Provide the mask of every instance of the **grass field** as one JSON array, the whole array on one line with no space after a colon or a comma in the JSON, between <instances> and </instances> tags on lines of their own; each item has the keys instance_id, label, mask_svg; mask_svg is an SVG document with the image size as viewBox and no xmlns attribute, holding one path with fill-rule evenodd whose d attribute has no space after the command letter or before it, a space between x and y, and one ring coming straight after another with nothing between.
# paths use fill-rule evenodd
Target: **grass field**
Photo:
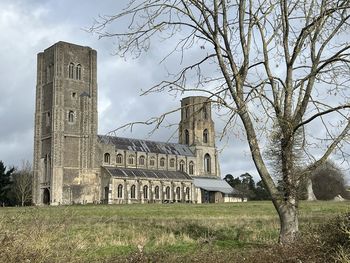
<instances>
[{"instance_id":1,"label":"grass field","mask_svg":"<svg viewBox=\"0 0 350 263\"><path fill-rule=\"evenodd\" d=\"M133 256L141 253L152 255L159 254L159 262L162 256L171 256L173 261L177 261L175 257L184 258L205 252L222 254L235 252L242 253L247 250L261 248L277 243L279 223L277 215L271 202L246 202L248 203L195 205L189 204L172 204L118 205L42 207L12 208L0 208L0 238L1 250L0 261L7 262L103 262L128 260L138 262ZM302 202L300 206L300 228L302 233L308 231L311 226L324 222L337 214L350 211L350 202ZM156 258L148 261L158 261Z\"/></svg>"}]
</instances>

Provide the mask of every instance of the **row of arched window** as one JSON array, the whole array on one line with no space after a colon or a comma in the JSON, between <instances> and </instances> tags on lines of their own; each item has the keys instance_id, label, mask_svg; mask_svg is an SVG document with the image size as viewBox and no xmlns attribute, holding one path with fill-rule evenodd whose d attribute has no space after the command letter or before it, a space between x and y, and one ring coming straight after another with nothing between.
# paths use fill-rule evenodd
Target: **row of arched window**
<instances>
[{"instance_id":1,"label":"row of arched window","mask_svg":"<svg viewBox=\"0 0 350 263\"><path fill-rule=\"evenodd\" d=\"M144 185L143 188L143 199L150 199L150 196L149 189L148 185ZM117 188L117 198L123 198L124 194L123 193L124 186L120 183ZM154 190L154 194L153 198L158 200L161 199L160 192L160 187L155 185ZM135 199L137 195L136 194L136 185L132 185L130 188L130 197L131 199ZM171 192L170 186L165 187L164 198L165 200L169 200L171 199L170 190ZM181 188L176 186L175 190L175 194L174 199L179 200L181 200ZM190 188L186 186L185 191L185 199L188 200L190 199Z\"/></svg>"},{"instance_id":2,"label":"row of arched window","mask_svg":"<svg viewBox=\"0 0 350 263\"><path fill-rule=\"evenodd\" d=\"M136 159L135 155L131 154L127 157L127 164L130 165L135 165L136 163ZM145 156L141 155L140 157L139 155L138 165L143 166L145 166L146 160ZM123 164L123 155L121 154L117 154L116 159L116 164L119 165ZM104 163L109 164L111 163L111 158L109 153L105 153L104 156ZM166 158L162 157L161 157L159 161L159 167L161 167L165 168L166 166ZM189 174L192 175L194 174L194 162L190 160L189 165ZM156 158L152 156L149 160L149 166L154 167L155 167L156 163ZM184 172L185 170L185 161L181 160L179 163L179 170ZM171 158L169 161L169 167L171 168L175 168L175 158Z\"/></svg>"},{"instance_id":3,"label":"row of arched window","mask_svg":"<svg viewBox=\"0 0 350 263\"><path fill-rule=\"evenodd\" d=\"M209 133L208 129L204 129L203 134L203 143L208 143L209 139ZM185 144L189 145L190 143L190 137L189 132L186 128L185 133Z\"/></svg>"},{"instance_id":4,"label":"row of arched window","mask_svg":"<svg viewBox=\"0 0 350 263\"><path fill-rule=\"evenodd\" d=\"M68 69L68 77L71 79L81 80L82 76L82 68L81 64L79 64L75 65L74 63L70 63Z\"/></svg>"},{"instance_id":5,"label":"row of arched window","mask_svg":"<svg viewBox=\"0 0 350 263\"><path fill-rule=\"evenodd\" d=\"M204 157L204 171L207 173L211 173L211 158L209 154L207 152ZM194 173L194 162L190 160L188 168L188 173L191 175L195 174ZM128 165L134 165L135 163L135 156L131 154L132 155L129 155L127 159ZM111 158L109 153L105 153L104 156L104 163L106 164L110 164L111 162ZM123 155L121 154L117 154L116 159L116 163L118 164L122 164L123 162ZM185 172L185 161L181 160L179 163L179 170L183 172ZM145 156L141 155L139 158L139 165L144 167L145 163ZM149 166L155 167L156 158L152 156L149 161ZM165 167L166 159L162 157L159 162L159 166L161 167ZM176 159L172 158L169 161L169 165L171 168L175 168L175 160Z\"/></svg>"}]
</instances>

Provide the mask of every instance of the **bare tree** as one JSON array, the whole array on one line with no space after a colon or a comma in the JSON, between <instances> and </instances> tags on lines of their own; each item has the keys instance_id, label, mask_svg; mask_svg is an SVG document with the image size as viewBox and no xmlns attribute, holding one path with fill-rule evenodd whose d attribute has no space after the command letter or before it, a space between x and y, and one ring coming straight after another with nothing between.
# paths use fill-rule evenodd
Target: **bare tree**
<instances>
[{"instance_id":1,"label":"bare tree","mask_svg":"<svg viewBox=\"0 0 350 263\"><path fill-rule=\"evenodd\" d=\"M23 206L28 203L31 203L32 197L32 182L33 178L32 173L32 169L31 164L27 161L22 161L22 163L21 168L14 173L12 177L13 183L13 191L14 195L17 200L17 202L21 204L21 206Z\"/></svg>"},{"instance_id":2,"label":"bare tree","mask_svg":"<svg viewBox=\"0 0 350 263\"><path fill-rule=\"evenodd\" d=\"M298 232L298 207L297 190L299 186L299 176L296 170L293 152L297 131L302 131L304 136L303 147L310 169L314 169L326 161L334 150L346 159L350 156L344 151L344 144L349 138L350 121L349 60L349 34L350 0L154 0L132 0L120 14L109 16L101 16L90 30L102 37L113 37L118 39L118 54L122 56L137 56L153 48L152 44L161 40L165 44L164 49L171 49L161 62L166 63L168 57L175 55L182 59L176 72L144 93L167 91L176 93L197 92L208 95L208 99L216 103L221 109L221 116L227 118L227 124L223 131L223 136L232 133L230 127L242 125L254 163L261 178L270 193L281 222L279 241L283 243L293 242ZM272 175L272 171L262 153L268 139L276 124L279 132L280 172L284 186L282 192L278 190ZM118 21L122 23L129 22L125 30L116 33L111 26ZM157 124L164 119L165 114L148 122ZM187 59L194 51L197 55L197 61Z\"/></svg>"}]
</instances>

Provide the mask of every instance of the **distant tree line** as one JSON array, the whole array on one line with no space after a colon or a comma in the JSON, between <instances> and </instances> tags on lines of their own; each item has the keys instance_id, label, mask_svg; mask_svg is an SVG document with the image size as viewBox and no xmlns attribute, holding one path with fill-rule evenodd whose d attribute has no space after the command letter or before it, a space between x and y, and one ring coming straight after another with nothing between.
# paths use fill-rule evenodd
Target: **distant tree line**
<instances>
[{"instance_id":1,"label":"distant tree line","mask_svg":"<svg viewBox=\"0 0 350 263\"><path fill-rule=\"evenodd\" d=\"M304 178L298 190L298 196L299 200L307 200L309 195L308 190L308 184L311 182L313 193L317 200L333 200L335 197L340 196L345 199L350 199L350 192L346 185L344 173L342 171L337 165L330 161L327 162L311 172L305 172ZM231 174L227 174L224 179L230 185L241 193L242 197L246 197L250 200L271 200L271 198L262 180L261 180L256 183L253 178L248 172L237 177L233 177ZM283 185L282 180L278 182L278 187L281 192L283 191ZM308 168L304 170L308 171Z\"/></svg>"},{"instance_id":2,"label":"distant tree line","mask_svg":"<svg viewBox=\"0 0 350 263\"><path fill-rule=\"evenodd\" d=\"M0 163L0 206L21 206L30 205L32 202L32 182L33 176L31 164L27 161L23 161L21 167L17 168L13 167L7 168L1 160Z\"/></svg>"}]
</instances>

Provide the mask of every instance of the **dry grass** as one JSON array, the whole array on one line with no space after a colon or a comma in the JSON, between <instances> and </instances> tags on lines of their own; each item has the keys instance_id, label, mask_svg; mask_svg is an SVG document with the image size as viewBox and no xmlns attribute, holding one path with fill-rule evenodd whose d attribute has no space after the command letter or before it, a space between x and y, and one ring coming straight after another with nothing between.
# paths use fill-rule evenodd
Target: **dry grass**
<instances>
[{"instance_id":1,"label":"dry grass","mask_svg":"<svg viewBox=\"0 0 350 263\"><path fill-rule=\"evenodd\" d=\"M135 261L156 262L165 256L169 262L185 261L189 259L194 262L201 262L200 259L212 259L218 262L223 258L229 259L233 262L245 262L244 258L254 257L255 251L270 251L275 254L274 244L277 240L278 232L278 218L270 202L249 202L242 204L195 205L174 204L170 205L118 205L49 207L7 208L0 208L0 243L1 247L0 262L104 262ZM349 211L349 202L336 203L332 202L317 202L313 203L302 203L300 213L301 230L305 232L311 227L337 214Z\"/></svg>"}]
</instances>

